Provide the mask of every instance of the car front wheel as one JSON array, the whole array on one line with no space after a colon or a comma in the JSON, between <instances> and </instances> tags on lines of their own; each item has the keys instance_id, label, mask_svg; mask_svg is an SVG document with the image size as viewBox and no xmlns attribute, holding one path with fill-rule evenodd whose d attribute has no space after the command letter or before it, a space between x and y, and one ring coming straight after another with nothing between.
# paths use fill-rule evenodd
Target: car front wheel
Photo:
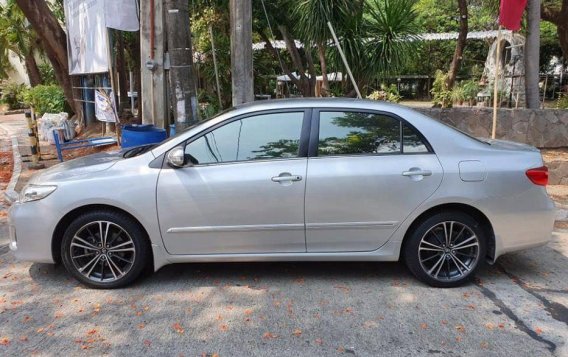
<instances>
[{"instance_id":1,"label":"car front wheel","mask_svg":"<svg viewBox=\"0 0 568 357\"><path fill-rule=\"evenodd\" d=\"M452 287L459 286L472 279L479 268L483 263L486 252L486 239L485 234L478 222L470 216L461 212L445 212L436 214L418 224L410 235L404 247L404 257L409 270L420 280L434 287Z\"/></svg>"},{"instance_id":2,"label":"car front wheel","mask_svg":"<svg viewBox=\"0 0 568 357\"><path fill-rule=\"evenodd\" d=\"M71 223L65 232L62 243L61 253L64 266L73 276L86 285L93 288L116 288L125 286L131 283L141 274L147 261L149 249L144 231L136 221L124 214L112 211L92 211L79 216Z\"/></svg>"}]
</instances>

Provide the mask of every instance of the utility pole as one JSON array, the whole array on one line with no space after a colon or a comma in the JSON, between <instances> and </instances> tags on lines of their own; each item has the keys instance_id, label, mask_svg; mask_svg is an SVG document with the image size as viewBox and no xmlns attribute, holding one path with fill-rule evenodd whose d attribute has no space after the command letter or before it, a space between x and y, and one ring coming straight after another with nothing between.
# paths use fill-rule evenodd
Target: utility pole
<instances>
[{"instance_id":1,"label":"utility pole","mask_svg":"<svg viewBox=\"0 0 568 357\"><path fill-rule=\"evenodd\" d=\"M540 105L539 90L539 82L540 78L539 73L539 61L540 39L540 5L540 0L528 0L527 7L527 32L525 48L525 79L526 101L526 107L532 109L538 109Z\"/></svg>"},{"instance_id":2,"label":"utility pole","mask_svg":"<svg viewBox=\"0 0 568 357\"><path fill-rule=\"evenodd\" d=\"M146 0L140 2L140 43L141 69L141 93L138 93L138 100L141 101L142 109L142 122L145 124L153 124L160 128L164 128L167 121L166 81L164 74L164 36L163 29L164 23L163 0Z\"/></svg>"},{"instance_id":3,"label":"utility pole","mask_svg":"<svg viewBox=\"0 0 568 357\"><path fill-rule=\"evenodd\" d=\"M230 15L231 37L231 62L232 84L232 102L233 106L248 102L254 101L253 82L253 67L252 44L252 4L251 0L230 0Z\"/></svg>"},{"instance_id":4,"label":"utility pole","mask_svg":"<svg viewBox=\"0 0 568 357\"><path fill-rule=\"evenodd\" d=\"M174 114L176 132L180 132L184 129L198 121L197 105L196 85L193 68L193 56L188 3L189 4L187 0L165 0L166 8L166 25L169 65L169 81L170 89L169 94L171 106Z\"/></svg>"}]
</instances>

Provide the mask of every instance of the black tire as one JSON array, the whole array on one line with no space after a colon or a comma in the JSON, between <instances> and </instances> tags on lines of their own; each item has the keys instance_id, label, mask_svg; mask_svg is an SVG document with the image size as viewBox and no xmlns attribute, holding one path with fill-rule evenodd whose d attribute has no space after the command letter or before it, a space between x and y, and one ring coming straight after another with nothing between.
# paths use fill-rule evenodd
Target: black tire
<instances>
[{"instance_id":1,"label":"black tire","mask_svg":"<svg viewBox=\"0 0 568 357\"><path fill-rule=\"evenodd\" d=\"M418 223L408 235L403 248L403 255L406 265L416 278L429 285L435 287L448 288L460 286L473 279L477 271L484 263L486 254L487 240L486 234L478 222L468 214L458 211L449 211L435 214ZM448 235L450 239L451 244L446 244ZM459 236L458 234L462 227L465 227ZM438 266L433 265L441 261Z\"/></svg>"},{"instance_id":2,"label":"black tire","mask_svg":"<svg viewBox=\"0 0 568 357\"><path fill-rule=\"evenodd\" d=\"M110 289L124 287L130 284L139 277L149 260L150 246L145 232L139 223L126 214L109 210L98 210L85 213L77 217L67 228L64 234L61 247L61 253L62 261L67 271L83 284L89 287L99 289ZM91 259L95 259L92 270L90 265L84 270L89 276L80 271L80 267L84 266ZM109 236L107 247L102 247L100 236L104 237ZM100 227L98 222L102 222L101 234L96 233L96 227Z\"/></svg>"}]
</instances>

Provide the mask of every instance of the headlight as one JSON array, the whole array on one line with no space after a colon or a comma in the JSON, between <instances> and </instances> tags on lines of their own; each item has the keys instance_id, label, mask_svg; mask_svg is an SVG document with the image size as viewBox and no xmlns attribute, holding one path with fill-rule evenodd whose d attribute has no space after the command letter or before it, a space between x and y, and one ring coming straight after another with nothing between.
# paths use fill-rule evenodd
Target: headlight
<instances>
[{"instance_id":1,"label":"headlight","mask_svg":"<svg viewBox=\"0 0 568 357\"><path fill-rule=\"evenodd\" d=\"M46 197L52 193L57 189L57 186L49 185L26 185L20 193L19 198L19 202L23 203L26 202L40 200Z\"/></svg>"}]
</instances>

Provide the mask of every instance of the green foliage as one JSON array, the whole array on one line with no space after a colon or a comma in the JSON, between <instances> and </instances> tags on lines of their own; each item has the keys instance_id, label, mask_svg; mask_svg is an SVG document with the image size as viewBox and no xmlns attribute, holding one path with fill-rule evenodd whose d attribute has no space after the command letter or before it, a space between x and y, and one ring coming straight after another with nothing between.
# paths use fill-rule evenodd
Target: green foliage
<instances>
[{"instance_id":1,"label":"green foliage","mask_svg":"<svg viewBox=\"0 0 568 357\"><path fill-rule=\"evenodd\" d=\"M47 63L42 63L38 66L39 68L42 81L42 84L47 85L54 85L58 83L55 74L54 70L51 64L52 63L45 62Z\"/></svg>"},{"instance_id":2,"label":"green foliage","mask_svg":"<svg viewBox=\"0 0 568 357\"><path fill-rule=\"evenodd\" d=\"M58 85L39 85L29 89L25 92L24 97L25 103L32 107L39 116L43 115L45 113L59 113L64 111L66 103L63 91Z\"/></svg>"},{"instance_id":3,"label":"green foliage","mask_svg":"<svg viewBox=\"0 0 568 357\"><path fill-rule=\"evenodd\" d=\"M400 95L396 85L394 84L387 86L383 84L380 90L376 90L367 96L367 99L375 100L379 100L397 103L402 99L402 96Z\"/></svg>"},{"instance_id":4,"label":"green foliage","mask_svg":"<svg viewBox=\"0 0 568 357\"><path fill-rule=\"evenodd\" d=\"M448 89L447 82L448 74L438 69L435 74L435 79L432 86L431 92L433 96L433 101L435 106L441 106L442 108L446 108L451 107L452 101L452 92Z\"/></svg>"},{"instance_id":5,"label":"green foliage","mask_svg":"<svg viewBox=\"0 0 568 357\"><path fill-rule=\"evenodd\" d=\"M470 102L471 103L477 99L477 95L480 91L480 87L477 81L473 79L471 80L464 81L460 83L460 87L463 89L464 99L465 100Z\"/></svg>"},{"instance_id":6,"label":"green foliage","mask_svg":"<svg viewBox=\"0 0 568 357\"><path fill-rule=\"evenodd\" d=\"M1 101L9 106L9 110L21 109L25 108L24 99L24 94L28 88L23 84L18 84L12 83L7 85L2 88L2 94Z\"/></svg>"},{"instance_id":7,"label":"green foliage","mask_svg":"<svg viewBox=\"0 0 568 357\"><path fill-rule=\"evenodd\" d=\"M452 103L457 104L461 104L463 103L465 99L465 95L464 88L458 85L456 86L455 86L451 89L450 96Z\"/></svg>"},{"instance_id":8,"label":"green foliage","mask_svg":"<svg viewBox=\"0 0 568 357\"><path fill-rule=\"evenodd\" d=\"M557 102L557 108L560 109L568 109L568 94L564 93L565 94L561 94Z\"/></svg>"},{"instance_id":9,"label":"green foliage","mask_svg":"<svg viewBox=\"0 0 568 357\"><path fill-rule=\"evenodd\" d=\"M367 0L365 11L367 20L364 24L365 30L365 38L371 39L365 42L370 74L381 77L390 74L395 74L399 73L408 60L416 54L417 41L408 41L416 39L416 35L420 32L417 23L417 14L414 8L415 0Z\"/></svg>"}]
</instances>

